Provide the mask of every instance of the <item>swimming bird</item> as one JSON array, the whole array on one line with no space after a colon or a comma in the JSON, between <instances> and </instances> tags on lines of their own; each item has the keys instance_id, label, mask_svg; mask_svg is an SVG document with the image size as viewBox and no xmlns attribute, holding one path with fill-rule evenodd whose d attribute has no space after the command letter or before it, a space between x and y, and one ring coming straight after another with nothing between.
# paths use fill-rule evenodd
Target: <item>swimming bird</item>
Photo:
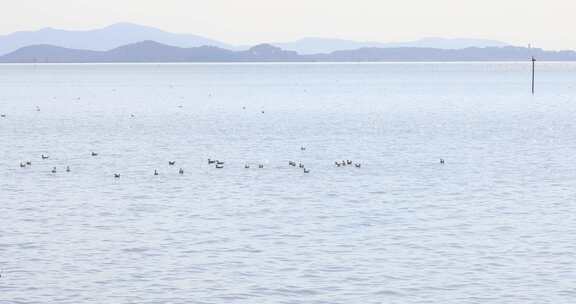
<instances>
[{"instance_id":1,"label":"swimming bird","mask_svg":"<svg viewBox=\"0 0 576 304\"><path fill-rule=\"evenodd\" d=\"M66 167L66 172L71 172L71 170L69 166Z\"/></svg>"},{"instance_id":2,"label":"swimming bird","mask_svg":"<svg viewBox=\"0 0 576 304\"><path fill-rule=\"evenodd\" d=\"M170 161L167 163L171 166L175 165L176 162L174 161Z\"/></svg>"},{"instance_id":3,"label":"swimming bird","mask_svg":"<svg viewBox=\"0 0 576 304\"><path fill-rule=\"evenodd\" d=\"M445 164L445 160L444 159L440 159L440 164Z\"/></svg>"},{"instance_id":4,"label":"swimming bird","mask_svg":"<svg viewBox=\"0 0 576 304\"><path fill-rule=\"evenodd\" d=\"M5 118L6 116L6 114L0 114L0 117Z\"/></svg>"},{"instance_id":5,"label":"swimming bird","mask_svg":"<svg viewBox=\"0 0 576 304\"><path fill-rule=\"evenodd\" d=\"M25 164L21 162L20 162L19 166L20 164L20 168L25 168L26 166L26 164Z\"/></svg>"},{"instance_id":6,"label":"swimming bird","mask_svg":"<svg viewBox=\"0 0 576 304\"><path fill-rule=\"evenodd\" d=\"M352 165L353 162L350 160L348 160L346 161L347 165Z\"/></svg>"},{"instance_id":7,"label":"swimming bird","mask_svg":"<svg viewBox=\"0 0 576 304\"><path fill-rule=\"evenodd\" d=\"M289 166L291 166L295 167L296 165L297 164L293 161L289 161Z\"/></svg>"},{"instance_id":8,"label":"swimming bird","mask_svg":"<svg viewBox=\"0 0 576 304\"><path fill-rule=\"evenodd\" d=\"M299 163L299 168L304 168L304 165L301 163Z\"/></svg>"},{"instance_id":9,"label":"swimming bird","mask_svg":"<svg viewBox=\"0 0 576 304\"><path fill-rule=\"evenodd\" d=\"M209 157L208 162L208 164L213 164L217 161L214 160L211 160Z\"/></svg>"},{"instance_id":10,"label":"swimming bird","mask_svg":"<svg viewBox=\"0 0 576 304\"><path fill-rule=\"evenodd\" d=\"M94 152L91 152L91 156L96 157L94 156L98 156L98 153Z\"/></svg>"},{"instance_id":11,"label":"swimming bird","mask_svg":"<svg viewBox=\"0 0 576 304\"><path fill-rule=\"evenodd\" d=\"M154 173L154 175L157 176L160 174L158 172L155 168Z\"/></svg>"},{"instance_id":12,"label":"swimming bird","mask_svg":"<svg viewBox=\"0 0 576 304\"><path fill-rule=\"evenodd\" d=\"M57 169L58 168L54 167L53 168L51 171L51 173L57 173Z\"/></svg>"},{"instance_id":13,"label":"swimming bird","mask_svg":"<svg viewBox=\"0 0 576 304\"><path fill-rule=\"evenodd\" d=\"M220 161L217 160L216 163L216 165L224 165L224 162Z\"/></svg>"},{"instance_id":14,"label":"swimming bird","mask_svg":"<svg viewBox=\"0 0 576 304\"><path fill-rule=\"evenodd\" d=\"M247 169L249 169L251 167L247 164L245 164L244 168Z\"/></svg>"},{"instance_id":15,"label":"swimming bird","mask_svg":"<svg viewBox=\"0 0 576 304\"><path fill-rule=\"evenodd\" d=\"M360 163L356 163L358 164L355 164L356 169L357 168L361 168L361 164Z\"/></svg>"},{"instance_id":16,"label":"swimming bird","mask_svg":"<svg viewBox=\"0 0 576 304\"><path fill-rule=\"evenodd\" d=\"M306 147L302 146L301 145L301 149L300 147L301 151L305 151L306 149Z\"/></svg>"},{"instance_id":17,"label":"swimming bird","mask_svg":"<svg viewBox=\"0 0 576 304\"><path fill-rule=\"evenodd\" d=\"M184 172L183 168L180 168L179 170L179 174L182 175L184 174Z\"/></svg>"},{"instance_id":18,"label":"swimming bird","mask_svg":"<svg viewBox=\"0 0 576 304\"><path fill-rule=\"evenodd\" d=\"M306 173L310 173L310 170L305 168L303 168L303 172Z\"/></svg>"},{"instance_id":19,"label":"swimming bird","mask_svg":"<svg viewBox=\"0 0 576 304\"><path fill-rule=\"evenodd\" d=\"M216 164L215 168L218 169L223 169L224 167L224 166L220 164Z\"/></svg>"},{"instance_id":20,"label":"swimming bird","mask_svg":"<svg viewBox=\"0 0 576 304\"><path fill-rule=\"evenodd\" d=\"M259 168L264 168L264 165L263 164L259 164Z\"/></svg>"},{"instance_id":21,"label":"swimming bird","mask_svg":"<svg viewBox=\"0 0 576 304\"><path fill-rule=\"evenodd\" d=\"M42 154L41 157L43 160L47 159L50 157L47 155Z\"/></svg>"},{"instance_id":22,"label":"swimming bird","mask_svg":"<svg viewBox=\"0 0 576 304\"><path fill-rule=\"evenodd\" d=\"M120 174L116 173L114 174L114 178L120 178Z\"/></svg>"},{"instance_id":23,"label":"swimming bird","mask_svg":"<svg viewBox=\"0 0 576 304\"><path fill-rule=\"evenodd\" d=\"M26 164L27 166L31 166L31 161L27 161Z\"/></svg>"}]
</instances>

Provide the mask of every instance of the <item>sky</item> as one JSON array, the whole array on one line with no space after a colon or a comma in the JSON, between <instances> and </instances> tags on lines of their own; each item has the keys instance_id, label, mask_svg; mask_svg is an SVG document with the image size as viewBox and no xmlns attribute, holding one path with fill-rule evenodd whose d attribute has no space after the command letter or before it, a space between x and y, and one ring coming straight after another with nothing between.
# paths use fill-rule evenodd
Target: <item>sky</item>
<instances>
[{"instance_id":1,"label":"sky","mask_svg":"<svg viewBox=\"0 0 576 304\"><path fill-rule=\"evenodd\" d=\"M15 31L32 30L48 27L63 29L93 29L121 22L127 22L155 27L172 32L196 34L234 44L255 44L265 42L279 42L295 40L304 37L340 38L367 41L391 42L412 40L425 37L466 38L494 39L522 46L529 45L549 49L576 49L576 35L571 33L576 26L576 0L200 0L19 0L2 4L2 12L0 20L0 34L7 34Z\"/></svg>"}]
</instances>

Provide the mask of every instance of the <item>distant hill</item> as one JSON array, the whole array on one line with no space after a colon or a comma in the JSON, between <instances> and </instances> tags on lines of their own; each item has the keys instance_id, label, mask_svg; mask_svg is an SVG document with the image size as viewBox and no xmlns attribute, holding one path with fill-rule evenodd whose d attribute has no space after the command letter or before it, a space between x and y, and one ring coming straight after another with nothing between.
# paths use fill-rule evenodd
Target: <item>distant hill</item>
<instances>
[{"instance_id":1,"label":"distant hill","mask_svg":"<svg viewBox=\"0 0 576 304\"><path fill-rule=\"evenodd\" d=\"M426 48L449 49L461 49L473 47L501 47L510 46L506 43L493 40L471 39L464 39L458 38L454 39L438 38L426 38L414 41L393 43L369 42L363 42L339 39L317 38L304 38L293 42L279 43L272 43L272 45L285 49L295 51L301 54L306 54L329 53L342 50L352 50L362 48L388 48L411 47Z\"/></svg>"},{"instance_id":2,"label":"distant hill","mask_svg":"<svg viewBox=\"0 0 576 304\"><path fill-rule=\"evenodd\" d=\"M163 31L155 28L126 23L119 23L104 28L84 31L74 31L46 28L36 31L27 31L17 32L8 35L0 36L0 55L3 55L23 47L42 44L74 49L82 49L100 51L105 51L125 45L147 40L152 40L160 43L184 47L213 46L225 48L233 48L228 44L200 36L188 34L176 34Z\"/></svg>"},{"instance_id":3,"label":"distant hill","mask_svg":"<svg viewBox=\"0 0 576 304\"><path fill-rule=\"evenodd\" d=\"M346 61L355 62L386 61L390 62L399 61L419 62L428 61L444 62L467 61L527 61L533 56L540 61L576 61L576 52L572 51L548 51L540 49L508 46L509 47L498 47L455 49L451 50L428 48L410 48L406 47L394 48L363 48L355 50L339 51L333 52L329 54L321 54L317 56L308 56L324 61L335 61L333 62Z\"/></svg>"},{"instance_id":4,"label":"distant hill","mask_svg":"<svg viewBox=\"0 0 576 304\"><path fill-rule=\"evenodd\" d=\"M71 49L48 45L40 45L25 47L4 56L0 56L0 63L50 63L147 62L364 62L425 61L525 61L534 56L541 61L576 61L576 52L570 51L547 51L540 49L533 49L518 47L499 47L452 49L444 49L409 47L387 48L362 48L354 50L337 51L325 54L301 55L294 51L289 51L267 44L258 45L244 51L235 51L217 47L206 46L187 48L171 46L152 41L146 41L119 47L108 51L98 51Z\"/></svg>"},{"instance_id":5,"label":"distant hill","mask_svg":"<svg viewBox=\"0 0 576 304\"><path fill-rule=\"evenodd\" d=\"M118 23L103 28L91 30L65 30L50 28L46 28L35 31L21 31L6 35L0 35L0 55L4 55L20 48L32 45L52 45L66 48L99 51L105 51L126 45L144 41L155 41L162 44L186 48L205 46L213 46L233 50L245 50L251 48L246 46L236 46L201 36L189 34L179 34L167 32L156 28L128 23ZM295 51L304 55L308 54L327 53L342 50L349 50L372 47L381 48L412 47L419 47L445 49L461 49L471 47L498 47L509 46L506 43L494 40L466 39L426 38L414 41L393 43L371 42L364 42L340 39L320 38L304 38L296 41L270 44L286 50Z\"/></svg>"},{"instance_id":6,"label":"distant hill","mask_svg":"<svg viewBox=\"0 0 576 304\"><path fill-rule=\"evenodd\" d=\"M98 51L71 49L48 45L40 45L25 47L0 57L0 63L66 63L143 62L210 62L277 61L298 61L302 59L296 52L288 51L266 44L257 45L245 51L233 51L217 47L205 46L190 48L184 48L167 45L152 41L145 41L120 47L107 51Z\"/></svg>"}]
</instances>

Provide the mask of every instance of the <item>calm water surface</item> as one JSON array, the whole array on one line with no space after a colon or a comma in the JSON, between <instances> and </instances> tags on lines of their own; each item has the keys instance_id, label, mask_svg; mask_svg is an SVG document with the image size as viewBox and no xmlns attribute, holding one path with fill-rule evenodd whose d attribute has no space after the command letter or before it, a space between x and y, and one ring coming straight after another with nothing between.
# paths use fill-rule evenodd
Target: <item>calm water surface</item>
<instances>
[{"instance_id":1,"label":"calm water surface","mask_svg":"<svg viewBox=\"0 0 576 304\"><path fill-rule=\"evenodd\" d=\"M538 63L537 95L530 95L530 62L525 63L313 64L66 65L0 65L0 125L0 303L408 303L575 303L576 292L576 63ZM362 163L362 168L334 166L334 161L348 159ZM227 162L220 171L207 164L207 157ZM287 166L290 160L304 163L311 173ZM32 160L32 166L20 169L19 162Z\"/></svg>"}]
</instances>

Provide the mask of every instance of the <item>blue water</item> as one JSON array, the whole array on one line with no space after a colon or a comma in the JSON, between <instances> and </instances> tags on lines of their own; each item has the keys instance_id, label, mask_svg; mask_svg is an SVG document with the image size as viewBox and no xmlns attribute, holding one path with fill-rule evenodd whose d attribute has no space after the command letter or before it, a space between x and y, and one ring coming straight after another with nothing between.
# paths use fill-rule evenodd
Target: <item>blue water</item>
<instances>
[{"instance_id":1,"label":"blue water","mask_svg":"<svg viewBox=\"0 0 576 304\"><path fill-rule=\"evenodd\" d=\"M274 64L0 65L0 131L0 303L459 303L575 303L576 288L576 63L537 63L536 95L530 95L530 63ZM363 167L336 167L333 162L350 159ZM207 163L208 157L225 161L224 170ZM302 162L311 173L288 166L288 161ZM32 161L32 165L20 169L19 162Z\"/></svg>"}]
</instances>

